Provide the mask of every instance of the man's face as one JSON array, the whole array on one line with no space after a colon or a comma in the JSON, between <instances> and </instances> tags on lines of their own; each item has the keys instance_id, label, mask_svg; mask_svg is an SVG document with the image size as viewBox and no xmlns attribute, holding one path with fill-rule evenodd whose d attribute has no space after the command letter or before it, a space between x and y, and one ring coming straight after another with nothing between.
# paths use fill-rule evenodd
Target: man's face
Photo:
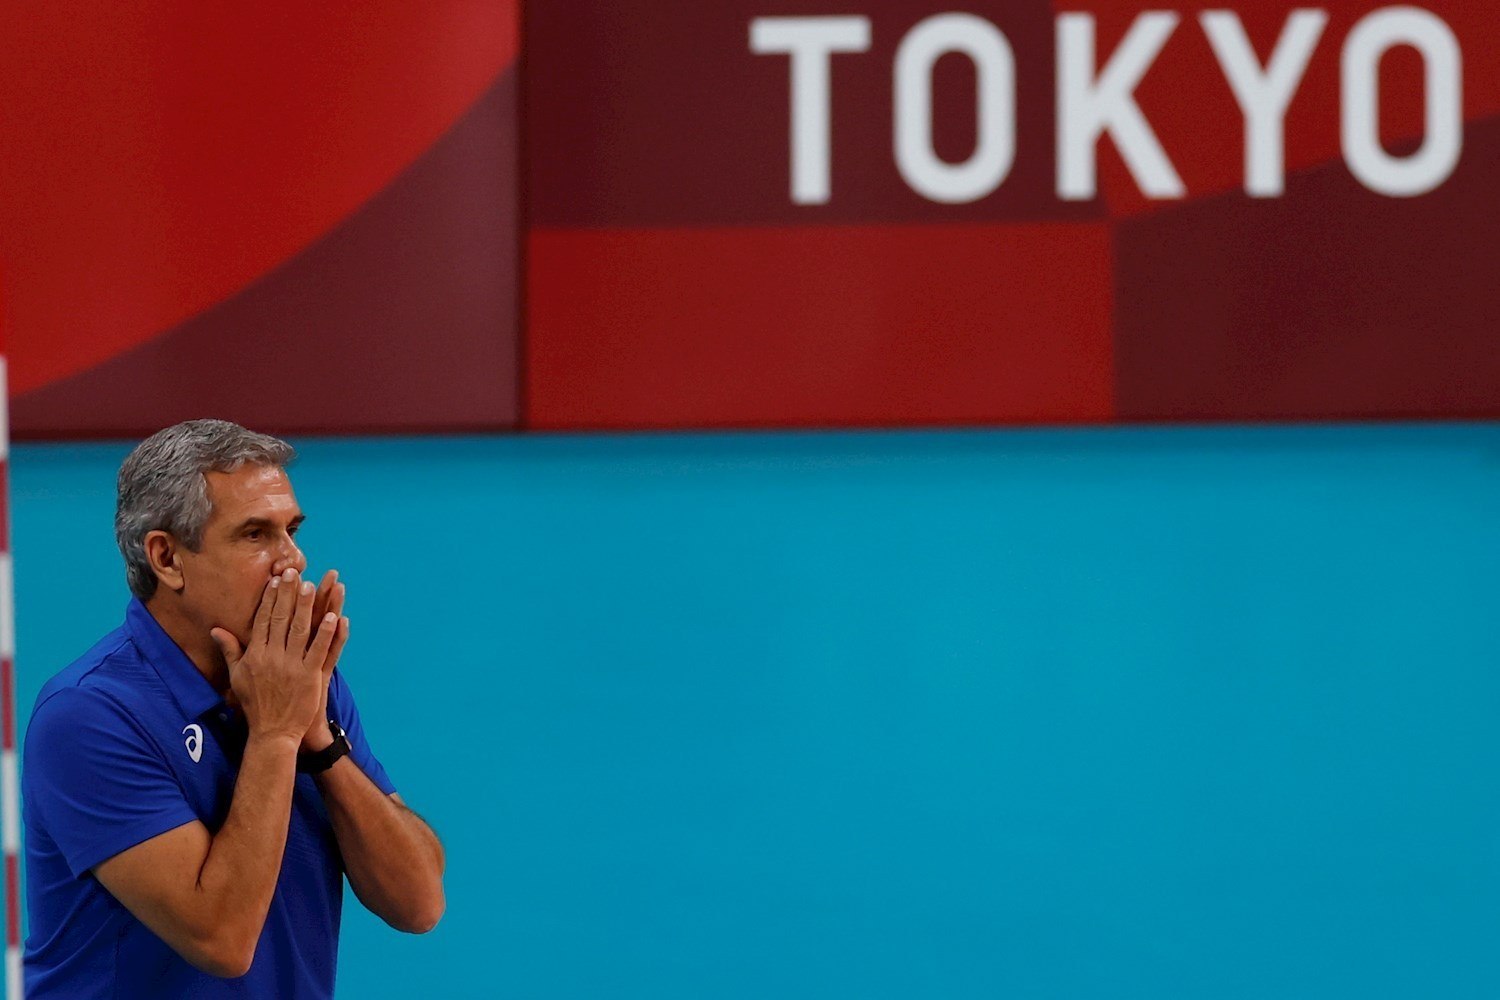
<instances>
[{"instance_id":1,"label":"man's face","mask_svg":"<svg viewBox=\"0 0 1500 1000\"><path fill-rule=\"evenodd\" d=\"M185 606L206 630L217 625L230 630L244 643L268 579L290 567L301 573L306 570L306 560L293 538L304 518L284 470L273 466L246 465L229 473L210 472L205 475L212 511L198 552L181 550L184 589L182 595Z\"/></svg>"}]
</instances>

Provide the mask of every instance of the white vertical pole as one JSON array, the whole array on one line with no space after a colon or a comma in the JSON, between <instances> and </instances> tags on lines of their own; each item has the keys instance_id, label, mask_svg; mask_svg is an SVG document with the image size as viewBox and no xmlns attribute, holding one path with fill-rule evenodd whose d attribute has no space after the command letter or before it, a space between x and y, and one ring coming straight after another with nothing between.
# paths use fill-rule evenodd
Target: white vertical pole
<instances>
[{"instance_id":1,"label":"white vertical pole","mask_svg":"<svg viewBox=\"0 0 1500 1000\"><path fill-rule=\"evenodd\" d=\"M5 970L6 996L14 1000L23 999L22 955L21 944L19 794L16 738L13 581L9 521L9 447L8 394L4 354L0 352L0 812L0 842L4 855L6 935Z\"/></svg>"}]
</instances>

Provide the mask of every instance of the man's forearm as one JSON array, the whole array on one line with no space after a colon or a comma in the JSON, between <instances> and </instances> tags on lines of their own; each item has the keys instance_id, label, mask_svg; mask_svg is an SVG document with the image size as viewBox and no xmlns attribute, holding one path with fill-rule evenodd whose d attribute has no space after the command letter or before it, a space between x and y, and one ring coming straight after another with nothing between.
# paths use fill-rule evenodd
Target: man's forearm
<instances>
[{"instance_id":1,"label":"man's forearm","mask_svg":"<svg viewBox=\"0 0 1500 1000\"><path fill-rule=\"evenodd\" d=\"M222 828L214 835L196 884L208 918L202 930L216 938L214 947L248 968L263 927L278 880L288 832L296 772L297 739L287 736L260 737L252 733L246 746L229 813Z\"/></svg>"},{"instance_id":2,"label":"man's forearm","mask_svg":"<svg viewBox=\"0 0 1500 1000\"><path fill-rule=\"evenodd\" d=\"M317 777L353 890L364 905L396 929L421 934L435 926L445 907L442 879L445 861L443 849L435 834L417 815L380 790L351 759L345 757Z\"/></svg>"}]
</instances>

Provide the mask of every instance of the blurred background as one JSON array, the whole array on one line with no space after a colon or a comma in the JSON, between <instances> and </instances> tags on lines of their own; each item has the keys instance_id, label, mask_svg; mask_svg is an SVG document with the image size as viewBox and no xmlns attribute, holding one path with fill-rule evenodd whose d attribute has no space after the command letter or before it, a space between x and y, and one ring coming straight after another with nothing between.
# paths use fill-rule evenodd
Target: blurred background
<instances>
[{"instance_id":1,"label":"blurred background","mask_svg":"<svg viewBox=\"0 0 1500 1000\"><path fill-rule=\"evenodd\" d=\"M399 936L348 900L338 969L340 995L564 998L1489 997L1500 995L1500 766L1494 566L1500 565L1500 199L1500 26L1490 5L1452 0L1399 9L1348 0L1305 11L1254 0L1148 16L1146 4L869 1L860 6L475 0L297 5L87 1L66 7L20 2L0 13L0 305L9 365L18 714L23 725L39 686L119 621L128 596L111 530L115 470L136 439L179 419L215 415L291 438L310 566L342 570L354 632L342 665L391 778L447 844L449 912L429 936Z\"/></svg>"}]
</instances>

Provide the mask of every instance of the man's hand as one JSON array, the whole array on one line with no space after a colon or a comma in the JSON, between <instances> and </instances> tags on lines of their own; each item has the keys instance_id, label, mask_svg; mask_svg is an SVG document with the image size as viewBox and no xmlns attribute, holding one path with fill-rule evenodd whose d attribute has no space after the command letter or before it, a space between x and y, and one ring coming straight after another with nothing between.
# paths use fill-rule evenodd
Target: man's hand
<instances>
[{"instance_id":1,"label":"man's hand","mask_svg":"<svg viewBox=\"0 0 1500 1000\"><path fill-rule=\"evenodd\" d=\"M318 712L303 738L300 748L301 752L319 752L332 743L332 736L327 724L328 714L327 707L328 691L331 678L349 634L349 619L342 615L346 592L345 585L338 581L337 570L327 570L317 589L313 610L313 621L324 621L329 613L337 616L336 632L331 646L321 668L320 697Z\"/></svg>"},{"instance_id":2,"label":"man's hand","mask_svg":"<svg viewBox=\"0 0 1500 1000\"><path fill-rule=\"evenodd\" d=\"M300 742L309 731L326 695L326 679L322 672L338 628L338 616L327 612L320 621L315 635L311 633L314 593L312 583L303 583L294 569L268 581L245 648L229 630L216 627L211 632L229 667L230 684L245 713L252 736L284 736Z\"/></svg>"}]
</instances>

